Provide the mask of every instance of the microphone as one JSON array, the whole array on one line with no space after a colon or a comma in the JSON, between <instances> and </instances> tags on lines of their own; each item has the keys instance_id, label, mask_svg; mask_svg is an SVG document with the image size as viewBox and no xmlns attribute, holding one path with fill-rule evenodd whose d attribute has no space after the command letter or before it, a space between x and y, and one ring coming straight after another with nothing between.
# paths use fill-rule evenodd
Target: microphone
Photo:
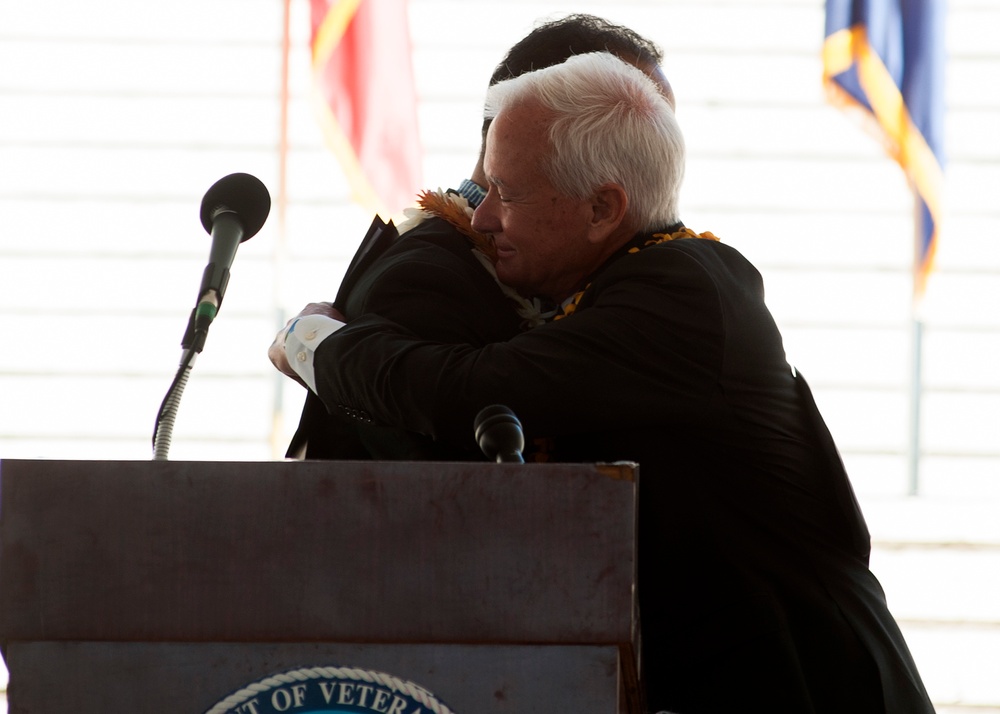
<instances>
[{"instance_id":1,"label":"microphone","mask_svg":"<svg viewBox=\"0 0 1000 714\"><path fill-rule=\"evenodd\" d=\"M522 453L524 446L524 437L521 423L515 414L508 407L498 404L485 407L477 415L474 421L475 437L482 451L488 458L497 462L524 463Z\"/></svg>"},{"instance_id":2,"label":"microphone","mask_svg":"<svg viewBox=\"0 0 1000 714\"><path fill-rule=\"evenodd\" d=\"M269 193L263 183L254 176L243 173L234 173L219 180L208 189L202 201L200 212L202 225L212 238L209 262L205 269L199 290L198 303L192 314L182 347L200 352L203 347L208 328L218 312L230 277L230 269L239 245L255 235L262 227L269 213L271 202Z\"/></svg>"},{"instance_id":3,"label":"microphone","mask_svg":"<svg viewBox=\"0 0 1000 714\"><path fill-rule=\"evenodd\" d=\"M213 239L208 264L204 274L198 300L203 300L209 292L215 291L219 305L229 280L229 271L239 244L254 236L264 224L270 209L270 196L264 184L254 176L243 173L235 173L221 179L211 186L204 196L200 211L202 225Z\"/></svg>"}]
</instances>

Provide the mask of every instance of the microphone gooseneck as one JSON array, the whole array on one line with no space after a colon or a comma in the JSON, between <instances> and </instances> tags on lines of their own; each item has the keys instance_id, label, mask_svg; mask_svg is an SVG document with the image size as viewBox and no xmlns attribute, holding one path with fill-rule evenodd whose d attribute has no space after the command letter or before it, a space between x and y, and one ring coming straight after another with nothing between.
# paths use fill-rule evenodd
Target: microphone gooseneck
<instances>
[{"instance_id":1,"label":"microphone gooseneck","mask_svg":"<svg viewBox=\"0 0 1000 714\"><path fill-rule=\"evenodd\" d=\"M250 238L260 230L269 214L271 202L267 189L259 179L244 173L235 173L221 179L211 186L203 198L200 211L201 222L212 238L209 262L203 274L196 307L192 311L181 345L183 350L178 370L157 415L153 438L154 460L166 460L179 403L196 357L203 349L209 328L219 309L229 278L229 271L240 243Z\"/></svg>"}]
</instances>

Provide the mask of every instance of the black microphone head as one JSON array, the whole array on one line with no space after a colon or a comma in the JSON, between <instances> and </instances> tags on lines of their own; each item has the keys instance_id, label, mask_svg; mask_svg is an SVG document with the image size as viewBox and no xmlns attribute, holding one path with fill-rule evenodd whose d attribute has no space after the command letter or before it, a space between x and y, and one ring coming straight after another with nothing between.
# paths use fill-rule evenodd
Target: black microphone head
<instances>
[{"instance_id":1,"label":"black microphone head","mask_svg":"<svg viewBox=\"0 0 1000 714\"><path fill-rule=\"evenodd\" d=\"M263 183L254 176L244 173L235 173L222 178L210 187L204 196L200 212L201 221L206 231L212 234L214 220L220 212L230 212L235 214L243 228L242 243L256 234L264 224L269 213L271 202L270 195Z\"/></svg>"},{"instance_id":2,"label":"black microphone head","mask_svg":"<svg viewBox=\"0 0 1000 714\"><path fill-rule=\"evenodd\" d=\"M487 458L499 460L522 460L520 455L524 448L524 437L521 423L512 410L505 406L497 404L485 407L477 415L474 421L475 439Z\"/></svg>"}]
</instances>

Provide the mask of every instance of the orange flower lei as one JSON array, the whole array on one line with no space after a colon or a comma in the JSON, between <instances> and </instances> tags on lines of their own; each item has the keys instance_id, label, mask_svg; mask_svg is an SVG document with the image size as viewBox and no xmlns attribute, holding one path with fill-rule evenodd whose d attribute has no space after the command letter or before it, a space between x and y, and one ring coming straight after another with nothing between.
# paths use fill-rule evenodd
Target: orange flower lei
<instances>
[{"instance_id":1,"label":"orange flower lei","mask_svg":"<svg viewBox=\"0 0 1000 714\"><path fill-rule=\"evenodd\" d=\"M697 233L689 228L683 226L681 229L670 234L662 233L653 234L650 239L641 246L632 247L628 250L628 254L634 254L647 247L674 240L688 238L695 238L716 241L721 240L710 232ZM558 320L574 313L579 303L590 284L583 289L577 292L569 302L565 304L560 312L553 319Z\"/></svg>"},{"instance_id":2,"label":"orange flower lei","mask_svg":"<svg viewBox=\"0 0 1000 714\"><path fill-rule=\"evenodd\" d=\"M650 240L645 242L642 247L646 247L673 240L684 238L699 238L719 242L719 238L710 232L698 233L687 227L682 227L681 229L670 234L659 233L653 234ZM640 247L633 247L627 252L632 253L639 252Z\"/></svg>"},{"instance_id":3,"label":"orange flower lei","mask_svg":"<svg viewBox=\"0 0 1000 714\"><path fill-rule=\"evenodd\" d=\"M472 228L468 204L460 205L450 198L451 194L424 190L418 196L417 202L422 210L445 220L467 237L475 248L481 251L494 264L497 259L497 253L492 236L481 234Z\"/></svg>"}]
</instances>

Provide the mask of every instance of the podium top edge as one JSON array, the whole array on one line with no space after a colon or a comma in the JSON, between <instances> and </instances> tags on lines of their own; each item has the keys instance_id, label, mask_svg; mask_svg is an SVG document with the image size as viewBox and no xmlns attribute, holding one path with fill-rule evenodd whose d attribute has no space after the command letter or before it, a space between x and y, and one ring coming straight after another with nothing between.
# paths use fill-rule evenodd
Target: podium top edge
<instances>
[{"instance_id":1,"label":"podium top edge","mask_svg":"<svg viewBox=\"0 0 1000 714\"><path fill-rule=\"evenodd\" d=\"M130 470L140 466L156 469L214 467L224 469L228 467L238 466L250 469L277 469L300 468L311 470L319 468L339 466L352 471L358 469L379 471L420 470L440 470L445 472L464 471L475 469L510 471L524 470L563 473L570 471L581 471L595 473L616 481L636 482L640 464L630 461L586 463L555 462L518 464L471 461L406 461L384 460L304 460L285 459L267 460L191 460L83 459L7 458L0 458L0 474L6 468L14 471L44 469L59 469L63 467L75 470L99 465L107 468Z\"/></svg>"}]
</instances>

